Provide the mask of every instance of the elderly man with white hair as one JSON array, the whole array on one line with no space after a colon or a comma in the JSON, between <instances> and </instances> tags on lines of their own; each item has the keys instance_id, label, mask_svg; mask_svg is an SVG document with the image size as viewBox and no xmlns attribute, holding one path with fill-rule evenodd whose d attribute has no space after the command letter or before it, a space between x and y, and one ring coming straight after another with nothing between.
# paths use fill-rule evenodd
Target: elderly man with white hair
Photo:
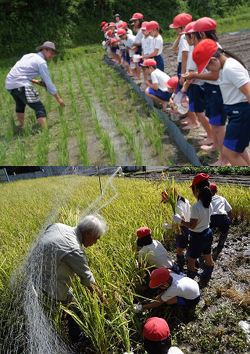
<instances>
[{"instance_id":1,"label":"elderly man with white hair","mask_svg":"<svg viewBox=\"0 0 250 354\"><path fill-rule=\"evenodd\" d=\"M88 265L87 259L83 248L90 247L96 243L105 232L106 226L105 221L99 214L89 215L80 221L76 227L72 227L61 223L56 223L49 226L46 230L44 234L40 239L33 250L34 259L34 263L41 263L34 266L39 268L40 275L34 275L33 285L36 290L41 291L50 299L66 304L72 301L69 295L69 289L75 275L79 276L82 284L88 288L91 292L95 291L101 300L105 300L97 285L94 277ZM81 337L83 333L72 317L68 315L69 334L72 342L76 342L81 341Z\"/></svg>"}]
</instances>

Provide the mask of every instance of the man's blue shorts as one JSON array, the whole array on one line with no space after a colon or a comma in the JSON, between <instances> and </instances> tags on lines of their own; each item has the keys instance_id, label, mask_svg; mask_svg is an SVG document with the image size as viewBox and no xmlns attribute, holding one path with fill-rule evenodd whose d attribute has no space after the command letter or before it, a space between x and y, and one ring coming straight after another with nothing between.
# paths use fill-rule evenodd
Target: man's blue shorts
<instances>
[{"instance_id":1,"label":"man's blue shorts","mask_svg":"<svg viewBox=\"0 0 250 354\"><path fill-rule=\"evenodd\" d=\"M27 105L35 111L36 117L37 119L40 118L46 117L46 112L45 107L41 101L39 100L38 102L32 103L28 103L25 93L25 89L24 87L20 87L20 88L11 90L11 94L14 99L16 103L16 113L24 113L26 105Z\"/></svg>"},{"instance_id":2,"label":"man's blue shorts","mask_svg":"<svg viewBox=\"0 0 250 354\"><path fill-rule=\"evenodd\" d=\"M206 104L205 97L205 92L204 87L199 85L193 84L191 84L189 88L187 93L189 98L189 110L190 112L194 112L201 113L205 111Z\"/></svg>"},{"instance_id":3,"label":"man's blue shorts","mask_svg":"<svg viewBox=\"0 0 250 354\"><path fill-rule=\"evenodd\" d=\"M149 94L153 95L164 101L169 101L172 95L172 94L168 92L169 91L164 92L158 89L159 90L154 90L151 88L148 89Z\"/></svg>"},{"instance_id":4,"label":"man's blue shorts","mask_svg":"<svg viewBox=\"0 0 250 354\"><path fill-rule=\"evenodd\" d=\"M189 248L187 253L189 257L196 259L200 257L201 254L207 255L211 254L211 248L213 239L213 235L211 229L209 228L199 233L190 230L190 239Z\"/></svg>"},{"instance_id":5,"label":"man's blue shorts","mask_svg":"<svg viewBox=\"0 0 250 354\"><path fill-rule=\"evenodd\" d=\"M250 140L250 104L247 102L237 104L233 105L225 105L225 110L229 118L229 122L226 128L226 132L224 140L223 145L229 149L240 153L244 152L245 148L248 147Z\"/></svg>"},{"instance_id":6,"label":"man's blue shorts","mask_svg":"<svg viewBox=\"0 0 250 354\"><path fill-rule=\"evenodd\" d=\"M211 215L210 223L210 227L211 229L217 227L223 233L221 234L225 234L227 233L229 229L230 223L231 222L229 217L227 216L229 215Z\"/></svg>"},{"instance_id":7,"label":"man's blue shorts","mask_svg":"<svg viewBox=\"0 0 250 354\"><path fill-rule=\"evenodd\" d=\"M181 228L182 234L180 235L176 235L176 247L180 248L184 248L183 249L187 247L189 240L190 230L184 226L179 227Z\"/></svg>"},{"instance_id":8,"label":"man's blue shorts","mask_svg":"<svg viewBox=\"0 0 250 354\"><path fill-rule=\"evenodd\" d=\"M204 86L205 91L206 107L206 115L209 119L209 124L214 125L220 126L224 126L226 123L227 115L224 107L223 100L221 92L219 85L214 85L209 83L205 83Z\"/></svg>"}]
</instances>

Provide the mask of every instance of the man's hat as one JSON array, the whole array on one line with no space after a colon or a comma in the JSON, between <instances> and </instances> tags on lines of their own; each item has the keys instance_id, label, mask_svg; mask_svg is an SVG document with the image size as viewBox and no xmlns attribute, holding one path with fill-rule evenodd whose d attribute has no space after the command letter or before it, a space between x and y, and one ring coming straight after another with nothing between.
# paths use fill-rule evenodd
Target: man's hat
<instances>
[{"instance_id":1,"label":"man's hat","mask_svg":"<svg viewBox=\"0 0 250 354\"><path fill-rule=\"evenodd\" d=\"M46 41L48 42L44 42L44 44L40 46L39 45L36 49L37 51L41 51L43 49L50 49L54 50L57 54L61 52L59 51L55 48L55 44L52 42Z\"/></svg>"}]
</instances>

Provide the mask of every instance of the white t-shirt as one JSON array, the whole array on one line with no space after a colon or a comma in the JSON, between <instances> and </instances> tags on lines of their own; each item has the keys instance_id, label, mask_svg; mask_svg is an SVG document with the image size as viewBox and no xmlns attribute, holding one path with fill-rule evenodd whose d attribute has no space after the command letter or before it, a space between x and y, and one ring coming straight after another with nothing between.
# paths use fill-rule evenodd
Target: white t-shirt
<instances>
[{"instance_id":1,"label":"white t-shirt","mask_svg":"<svg viewBox=\"0 0 250 354\"><path fill-rule=\"evenodd\" d=\"M232 209L231 205L228 202L224 197L218 195L214 195L212 198L212 202L211 202L213 210L211 215L227 215L227 212L230 212Z\"/></svg>"},{"instance_id":2,"label":"white t-shirt","mask_svg":"<svg viewBox=\"0 0 250 354\"><path fill-rule=\"evenodd\" d=\"M155 240L153 240L153 241L150 245L144 246L143 246L139 252L138 256L138 260L141 264L147 256L147 260L150 265L159 268L165 267L166 268L171 268L173 264L173 260L172 259L169 255L167 251L164 247L159 241Z\"/></svg>"},{"instance_id":3,"label":"white t-shirt","mask_svg":"<svg viewBox=\"0 0 250 354\"><path fill-rule=\"evenodd\" d=\"M196 63L193 61L193 57L192 57L194 46L189 46L189 52L188 56L186 72L189 72L187 71L191 70L195 72L198 72L198 69ZM197 79L193 79L195 80L191 80L192 84L195 84L200 86L204 84L204 81Z\"/></svg>"},{"instance_id":4,"label":"white t-shirt","mask_svg":"<svg viewBox=\"0 0 250 354\"><path fill-rule=\"evenodd\" d=\"M144 34L143 34L141 29L140 28L136 35L135 39L135 43L142 43L142 39L144 38Z\"/></svg>"},{"instance_id":5,"label":"white t-shirt","mask_svg":"<svg viewBox=\"0 0 250 354\"><path fill-rule=\"evenodd\" d=\"M238 89L249 82L249 75L247 70L236 60L232 58L228 58L225 62L223 67L221 71L222 71L222 81L220 85L222 95L224 104L228 105L232 105L243 102L248 102L247 97Z\"/></svg>"},{"instance_id":6,"label":"white t-shirt","mask_svg":"<svg viewBox=\"0 0 250 354\"><path fill-rule=\"evenodd\" d=\"M211 202L208 208L205 208L203 205L201 200L199 200L192 206L191 211L191 219L197 219L198 221L196 227L193 229L189 229L195 232L201 232L208 228L209 228L210 223L210 219L212 212L212 207Z\"/></svg>"},{"instance_id":7,"label":"white t-shirt","mask_svg":"<svg viewBox=\"0 0 250 354\"><path fill-rule=\"evenodd\" d=\"M133 33L131 29L127 29L127 34L129 35L133 35Z\"/></svg>"},{"instance_id":8,"label":"white t-shirt","mask_svg":"<svg viewBox=\"0 0 250 354\"><path fill-rule=\"evenodd\" d=\"M197 298L200 294L200 291L198 283L194 280L188 277L170 272L173 279L172 285L162 294L161 299L165 302L172 298L177 296L182 297L188 300L193 300Z\"/></svg>"},{"instance_id":9,"label":"white t-shirt","mask_svg":"<svg viewBox=\"0 0 250 354\"><path fill-rule=\"evenodd\" d=\"M126 40L122 40L122 42L126 47L131 48L133 47L133 44L135 40L135 36L133 35L127 35L127 39Z\"/></svg>"},{"instance_id":10,"label":"white t-shirt","mask_svg":"<svg viewBox=\"0 0 250 354\"><path fill-rule=\"evenodd\" d=\"M152 52L150 53L154 52L155 49L159 49L157 56L162 54L163 48L163 40L161 35L157 35L159 36L153 38L152 48L153 48Z\"/></svg>"},{"instance_id":11,"label":"white t-shirt","mask_svg":"<svg viewBox=\"0 0 250 354\"><path fill-rule=\"evenodd\" d=\"M155 69L151 74L152 85L153 84L158 83L160 91L167 92L168 90L168 89L165 85L164 87L164 82L167 82L170 78L167 74L163 72L159 69Z\"/></svg>"},{"instance_id":12,"label":"white t-shirt","mask_svg":"<svg viewBox=\"0 0 250 354\"><path fill-rule=\"evenodd\" d=\"M177 347L170 347L169 351L168 349L168 354L185 354Z\"/></svg>"},{"instance_id":13,"label":"white t-shirt","mask_svg":"<svg viewBox=\"0 0 250 354\"><path fill-rule=\"evenodd\" d=\"M182 200L178 200L177 203L177 214L181 215L179 216L184 216L187 222L191 221L190 220L191 207L189 202L186 198L184 203Z\"/></svg>"},{"instance_id":14,"label":"white t-shirt","mask_svg":"<svg viewBox=\"0 0 250 354\"><path fill-rule=\"evenodd\" d=\"M185 36L185 35L184 33L181 37L179 44L179 49L178 53L177 58L178 63L182 62L182 53L183 51L187 51L188 53L189 49L189 46Z\"/></svg>"},{"instance_id":15,"label":"white t-shirt","mask_svg":"<svg viewBox=\"0 0 250 354\"><path fill-rule=\"evenodd\" d=\"M142 40L142 46L143 54L146 55L151 53L152 51L150 53L150 48L152 44L153 39L149 34L149 36L145 38L145 36Z\"/></svg>"}]
</instances>

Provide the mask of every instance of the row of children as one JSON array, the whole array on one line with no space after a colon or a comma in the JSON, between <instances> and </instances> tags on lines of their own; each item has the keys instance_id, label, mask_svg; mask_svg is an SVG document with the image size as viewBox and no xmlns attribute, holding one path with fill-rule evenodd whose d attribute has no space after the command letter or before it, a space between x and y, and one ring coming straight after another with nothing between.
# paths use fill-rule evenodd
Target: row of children
<instances>
[{"instance_id":1,"label":"row of children","mask_svg":"<svg viewBox=\"0 0 250 354\"><path fill-rule=\"evenodd\" d=\"M134 312L138 313L145 309L150 309L160 307L163 303L170 305L176 304L183 307L193 308L197 305L200 299L200 287L206 286L211 278L214 266L214 261L223 247L228 233L232 208L224 197L217 195L217 185L209 182L209 175L202 173L195 176L190 187L197 202L191 207L189 201L174 190L177 200L177 214L173 216L173 222L180 225L180 233L176 237L177 263L172 260L164 246L158 241L152 239L150 228L144 227L137 230L137 244L140 249L138 256L139 265L143 265L151 272L149 286L151 288L156 288L160 290L160 294L156 298L156 300L146 304L136 304L134 307ZM218 227L221 233L218 244L214 251L214 259L211 254L213 237L211 228ZM204 261L202 274L198 273L197 265L199 257L203 257ZM187 277L179 271L184 271L185 259L184 251L187 250ZM168 201L168 191L162 192L162 202ZM199 284L194 280L196 276L200 277Z\"/></svg>"},{"instance_id":2,"label":"row of children","mask_svg":"<svg viewBox=\"0 0 250 354\"><path fill-rule=\"evenodd\" d=\"M250 109L250 90L249 75L244 64L237 56L230 52L222 49L218 42L218 36L216 30L217 24L213 19L205 17L192 22L192 15L182 13L175 17L170 27L175 29L178 36L171 49L178 52L177 58L178 64L177 72L178 76L177 88L170 87L177 92L187 93L189 100L189 110L186 118L181 122L187 126L183 129L191 129L198 128L201 123L207 133L201 135L206 139L198 142L202 149L206 151L219 151L220 155L219 160L211 165L231 165L246 166L250 165L250 156L246 149L250 140L250 121L247 117ZM103 28L114 54L117 46L124 45L122 50L126 64L130 63L129 52L133 54L135 49L140 56L140 62L136 63L135 75L127 64L127 70L129 75L136 79L140 78L140 67L144 68L144 87L148 96L162 104L164 111L167 107L171 96L169 88L163 84L170 79L164 71L164 62L162 57L163 41L161 36L162 30L156 21L143 22L143 14L135 13L132 18L134 28L137 33L136 37L128 32L126 21L117 24L118 30L106 23ZM121 59L114 56L114 60L120 65ZM226 128L227 117L229 117L228 123ZM138 56L134 56L138 62Z\"/></svg>"}]
</instances>

